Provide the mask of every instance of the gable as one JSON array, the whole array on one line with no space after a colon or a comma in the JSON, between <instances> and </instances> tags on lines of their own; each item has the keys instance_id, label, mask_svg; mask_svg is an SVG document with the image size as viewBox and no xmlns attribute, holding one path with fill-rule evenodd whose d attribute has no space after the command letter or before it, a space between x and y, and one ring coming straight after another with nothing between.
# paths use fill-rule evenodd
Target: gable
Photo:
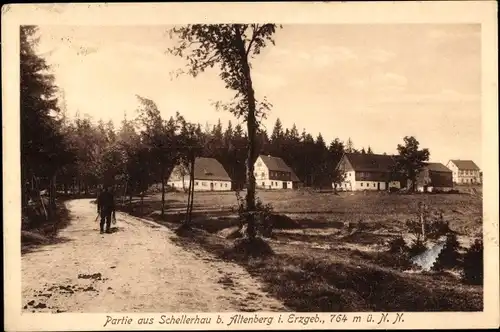
<instances>
[{"instance_id":1,"label":"gable","mask_svg":"<svg viewBox=\"0 0 500 332\"><path fill-rule=\"evenodd\" d=\"M259 168L265 168L270 173L275 172L282 173L286 173L290 175L288 180L295 182L300 182L300 180L291 168L286 164L282 158L270 156L260 155L257 160L255 166ZM259 165L260 162L263 165Z\"/></svg>"},{"instance_id":2,"label":"gable","mask_svg":"<svg viewBox=\"0 0 500 332\"><path fill-rule=\"evenodd\" d=\"M337 170L340 170L346 172L355 170L354 169L345 154L344 154L341 159L338 163L336 167Z\"/></svg>"}]
</instances>

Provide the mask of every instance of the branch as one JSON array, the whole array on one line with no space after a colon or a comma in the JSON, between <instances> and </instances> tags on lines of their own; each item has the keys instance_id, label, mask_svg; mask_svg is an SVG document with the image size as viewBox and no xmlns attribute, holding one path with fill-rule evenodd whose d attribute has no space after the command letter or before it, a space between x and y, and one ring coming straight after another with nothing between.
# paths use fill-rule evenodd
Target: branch
<instances>
[{"instance_id":1,"label":"branch","mask_svg":"<svg viewBox=\"0 0 500 332\"><path fill-rule=\"evenodd\" d=\"M258 24L252 25L253 29L253 32L252 37L249 43L249 45L245 53L246 53L246 55L247 59L251 49L251 47L253 43L257 38L263 29L267 26L271 25L273 25L268 23L263 25L259 28L258 29Z\"/></svg>"},{"instance_id":2,"label":"branch","mask_svg":"<svg viewBox=\"0 0 500 332\"><path fill-rule=\"evenodd\" d=\"M246 53L246 57L248 58L248 55L251 49L251 47L253 43L254 42L257 35L257 30L258 24L252 24L253 31L251 40L250 41L247 49L245 53ZM260 29L259 30L260 32Z\"/></svg>"}]
</instances>

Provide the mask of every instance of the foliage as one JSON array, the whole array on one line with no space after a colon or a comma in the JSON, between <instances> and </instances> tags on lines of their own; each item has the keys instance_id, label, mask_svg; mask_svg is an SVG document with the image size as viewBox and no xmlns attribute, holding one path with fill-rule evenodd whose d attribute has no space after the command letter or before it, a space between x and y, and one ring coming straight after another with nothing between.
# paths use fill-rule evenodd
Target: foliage
<instances>
[{"instance_id":1,"label":"foliage","mask_svg":"<svg viewBox=\"0 0 500 332\"><path fill-rule=\"evenodd\" d=\"M22 205L23 209L27 208L28 203L36 201L42 205L46 219L55 212L55 191L57 175L62 175L74 160L74 151L70 148L63 129L63 121L58 103L57 94L58 90L54 82L54 78L45 60L36 54L36 49L38 41L37 35L37 26L24 26L20 27L20 119L21 163ZM45 189L48 193L49 197L48 205L43 204L39 192Z\"/></svg>"},{"instance_id":2,"label":"foliage","mask_svg":"<svg viewBox=\"0 0 500 332\"><path fill-rule=\"evenodd\" d=\"M240 192L236 190L235 194L238 202L237 209L238 216L240 221L244 222L247 218L248 213L253 213L255 217L257 234L267 237L270 237L273 229L272 217L273 208L271 204L264 204L261 199L257 197L256 200L255 208L253 212L248 209L246 200L242 197ZM243 223L239 226L242 227Z\"/></svg>"},{"instance_id":3,"label":"foliage","mask_svg":"<svg viewBox=\"0 0 500 332\"><path fill-rule=\"evenodd\" d=\"M417 176L425 164L425 161L429 161L429 150L425 148L420 150L419 147L419 143L414 136L404 136L404 145L398 144L397 149L399 154L396 158L396 164L394 172L403 175L407 179L411 181L412 185L412 190L415 191L416 189L416 182Z\"/></svg>"},{"instance_id":4,"label":"foliage","mask_svg":"<svg viewBox=\"0 0 500 332\"><path fill-rule=\"evenodd\" d=\"M464 256L462 278L464 282L471 284L479 285L483 285L484 280L484 271L483 260L484 250L483 243L482 239L476 239L474 243L466 252Z\"/></svg>"},{"instance_id":5,"label":"foliage","mask_svg":"<svg viewBox=\"0 0 500 332\"><path fill-rule=\"evenodd\" d=\"M461 248L455 233L449 233L447 237L445 244L442 250L438 256L433 268L435 270L452 269L457 267L460 263L460 255L459 251Z\"/></svg>"},{"instance_id":6,"label":"foliage","mask_svg":"<svg viewBox=\"0 0 500 332\"><path fill-rule=\"evenodd\" d=\"M419 202L417 210L415 212L415 217L406 221L406 226L408 231L413 237L415 243L420 242L425 243L429 239L436 239L448 233L449 229L448 223L444 219L444 214L442 210L433 209L426 204Z\"/></svg>"},{"instance_id":7,"label":"foliage","mask_svg":"<svg viewBox=\"0 0 500 332\"><path fill-rule=\"evenodd\" d=\"M408 249L408 253L410 257L414 257L423 253L427 250L427 248L424 243L421 239L415 239L410 245Z\"/></svg>"},{"instance_id":8,"label":"foliage","mask_svg":"<svg viewBox=\"0 0 500 332\"><path fill-rule=\"evenodd\" d=\"M232 112L238 118L242 117L247 124L248 144L246 163L246 198L248 211L253 211L255 207L255 190L254 163L258 155L255 142L259 126L258 118L264 116L271 106L264 97L264 102L258 103L256 99L251 74L251 65L250 60L260 53L269 43L274 44L273 36L277 27L275 24L214 24L208 25L196 24L171 29L171 37L177 36L179 41L176 47L168 50L171 54L185 58L189 64L187 73L195 77L208 68L219 67L219 75L226 85L227 89L233 90L235 94L232 101L227 104L219 103L215 106L224 108ZM250 213L247 220L248 226L247 232L250 238L255 237L255 225L254 216Z\"/></svg>"},{"instance_id":9,"label":"foliage","mask_svg":"<svg viewBox=\"0 0 500 332\"><path fill-rule=\"evenodd\" d=\"M402 236L397 236L399 237L396 237L389 242L389 252L393 254L403 254L407 252L407 246Z\"/></svg>"}]
</instances>

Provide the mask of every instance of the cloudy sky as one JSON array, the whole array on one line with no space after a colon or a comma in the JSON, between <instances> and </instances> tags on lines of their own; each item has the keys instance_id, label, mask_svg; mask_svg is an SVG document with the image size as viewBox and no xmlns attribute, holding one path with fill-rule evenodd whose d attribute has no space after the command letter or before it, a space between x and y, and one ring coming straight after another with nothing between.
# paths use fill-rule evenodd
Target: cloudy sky
<instances>
[{"instance_id":1,"label":"cloudy sky","mask_svg":"<svg viewBox=\"0 0 500 332\"><path fill-rule=\"evenodd\" d=\"M394 153L397 145L405 135L414 135L431 153L431 160L445 163L450 159L472 159L481 166L481 78L480 25L386 25L331 24L327 25L286 25L275 34L276 45L265 49L253 63L253 78L257 97L266 96L274 107L264 123L270 132L277 117L288 128L295 123L300 131L304 128L315 136L320 132L326 140L351 138L357 148L371 146L376 153ZM225 124L229 120L238 123L231 114L215 111L210 101L229 101L233 94L225 89L215 70L203 74L196 78L184 77L172 80L168 73L184 66L184 60L163 54L172 42L166 33L168 26L102 27L64 26L41 26L39 52L44 55L52 66L58 84L65 92L70 115L80 112L96 119L122 121L125 112L132 118L137 107L136 94L153 99L167 118L178 110L191 121L214 124L219 117Z\"/></svg>"}]
</instances>

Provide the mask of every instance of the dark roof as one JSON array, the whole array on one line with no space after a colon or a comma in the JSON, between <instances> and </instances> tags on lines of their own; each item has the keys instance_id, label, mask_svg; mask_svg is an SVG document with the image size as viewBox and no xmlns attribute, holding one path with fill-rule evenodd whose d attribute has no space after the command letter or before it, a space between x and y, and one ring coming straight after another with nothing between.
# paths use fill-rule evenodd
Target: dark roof
<instances>
[{"instance_id":1,"label":"dark roof","mask_svg":"<svg viewBox=\"0 0 500 332\"><path fill-rule=\"evenodd\" d=\"M266 166L270 171L274 171L291 173L291 181L297 182L301 181L300 180L294 172L281 158L277 157L262 155L258 156L260 157Z\"/></svg>"},{"instance_id":2,"label":"dark roof","mask_svg":"<svg viewBox=\"0 0 500 332\"><path fill-rule=\"evenodd\" d=\"M355 171L363 171L367 172L371 171L376 172L390 172L395 165L395 161L394 156L388 155L373 154L351 153L345 153L344 156L349 162Z\"/></svg>"},{"instance_id":3,"label":"dark roof","mask_svg":"<svg viewBox=\"0 0 500 332\"><path fill-rule=\"evenodd\" d=\"M195 179L206 180L212 180L231 181L231 179L221 163L214 158L199 157L195 159L195 170L194 168Z\"/></svg>"},{"instance_id":4,"label":"dark roof","mask_svg":"<svg viewBox=\"0 0 500 332\"><path fill-rule=\"evenodd\" d=\"M230 181L231 179L226 171L220 162L219 162L214 158L199 157L195 159L194 178L198 180ZM170 176L172 180L176 180L180 179L180 170L179 168L184 166L178 165L172 172ZM189 177L189 170L185 170L185 174Z\"/></svg>"},{"instance_id":5,"label":"dark roof","mask_svg":"<svg viewBox=\"0 0 500 332\"><path fill-rule=\"evenodd\" d=\"M458 169L463 170L479 170L479 167L471 160L451 160L457 167Z\"/></svg>"},{"instance_id":6,"label":"dark roof","mask_svg":"<svg viewBox=\"0 0 500 332\"><path fill-rule=\"evenodd\" d=\"M436 168L432 167L427 167L427 173L424 168L417 176L417 181L421 186L428 185L434 187L449 187L449 188L453 187L453 178L451 170L443 171L441 167Z\"/></svg>"},{"instance_id":7,"label":"dark roof","mask_svg":"<svg viewBox=\"0 0 500 332\"><path fill-rule=\"evenodd\" d=\"M432 163L430 162L425 164L425 167L431 171L438 172L452 172L451 170L441 163Z\"/></svg>"}]
</instances>

